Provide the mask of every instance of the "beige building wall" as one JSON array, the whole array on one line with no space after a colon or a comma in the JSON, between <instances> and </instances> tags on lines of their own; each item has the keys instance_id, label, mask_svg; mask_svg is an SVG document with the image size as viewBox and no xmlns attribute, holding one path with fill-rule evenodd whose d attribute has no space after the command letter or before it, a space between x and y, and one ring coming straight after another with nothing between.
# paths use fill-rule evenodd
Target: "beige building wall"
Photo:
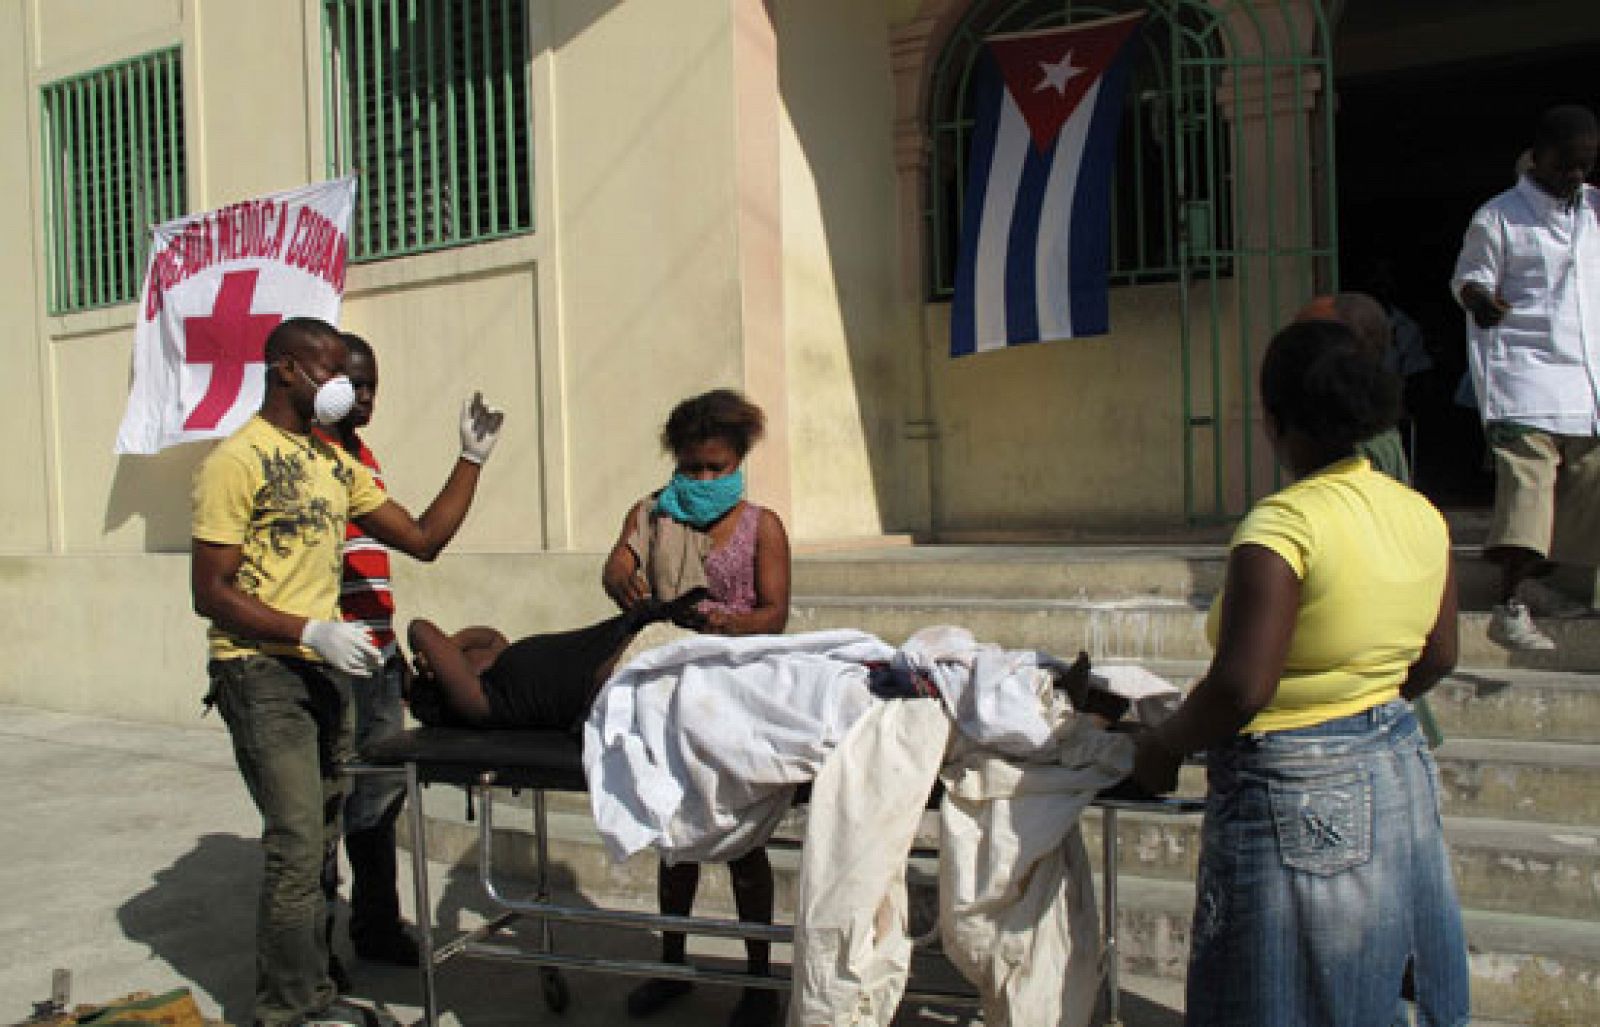
<instances>
[{"instance_id":1,"label":"beige building wall","mask_svg":"<svg viewBox=\"0 0 1600 1027\"><path fill-rule=\"evenodd\" d=\"M559 267L559 328L565 367L559 388L568 438L571 538L578 548L596 550L614 541L629 503L664 482L671 466L657 441L661 425L676 400L717 385L743 385L734 153L733 41L730 3L644 3L593 0L553 4L554 110L549 149L554 158L556 261Z\"/></svg>"},{"instance_id":2,"label":"beige building wall","mask_svg":"<svg viewBox=\"0 0 1600 1027\"><path fill-rule=\"evenodd\" d=\"M900 280L887 19L882 8L849 0L781 0L772 5L777 28L782 109L781 166L785 309L794 482L794 533L803 538L828 539L876 535L922 525L927 517L927 449L905 437L920 398L918 302Z\"/></svg>"},{"instance_id":3,"label":"beige building wall","mask_svg":"<svg viewBox=\"0 0 1600 1027\"><path fill-rule=\"evenodd\" d=\"M0 551L44 551L50 546L51 474L46 448L48 354L39 332L40 257L35 247L34 206L16 199L35 196L38 171L31 147L15 143L33 136L36 106L30 86L35 51L28 34L24 0L0 2L0 133L14 144L0 148L0 195L11 199L0 205L0 238L7 242L0 250L0 365L8 369L0 393L0 436L7 440L0 456Z\"/></svg>"},{"instance_id":4,"label":"beige building wall","mask_svg":"<svg viewBox=\"0 0 1600 1027\"><path fill-rule=\"evenodd\" d=\"M773 413L772 434L751 462L752 496L783 511L799 543L907 532L975 533L1175 522L1183 513L1182 444L1175 286L1116 290L1111 337L956 360L946 356L948 307L924 304L915 178L899 73L908 53L900 31L933 0L529 0L536 231L517 238L351 267L342 324L374 342L383 372L377 415L369 434L396 498L420 513L455 457L458 404L475 387L507 410L507 427L469 520L449 552L434 565L395 561L401 616L427 615L449 626L490 622L512 635L585 623L607 610L597 571L629 505L670 473L656 433L675 401L718 384L745 387ZM110 451L129 385L131 306L55 317L45 314L38 94L47 83L175 43L182 46L191 211L325 177L320 2L275 0L239 5L183 0L0 0L0 124L16 142L0 159L7 247L0 251L0 343L8 371L0 417L8 438L0 503L0 609L28 629L0 632L0 700L166 720L191 718L204 687L203 626L188 608L189 481L207 446L182 446L153 457L115 457Z\"/></svg>"},{"instance_id":5,"label":"beige building wall","mask_svg":"<svg viewBox=\"0 0 1600 1027\"><path fill-rule=\"evenodd\" d=\"M674 401L717 384L740 386L746 379L735 166L734 34L731 4L530 0L536 231L528 236L351 267L342 324L374 342L383 380L370 440L384 462L393 495L417 513L427 505L456 455L459 402L475 387L507 410L508 424L467 523L448 554L431 566L397 558L395 572L402 617L425 614L447 624L492 623L512 634L579 625L607 611L597 570L629 504L670 472L656 435ZM0 701L160 720L191 720L204 690L203 624L189 611L189 479L208 446L189 444L152 457L115 457L110 450L129 387L132 306L48 317L40 273L46 228L40 207L38 93L47 83L173 44L182 44L189 210L325 178L320 3L310 0L228 5L170 2L8 0L0 6L0 123L18 143L0 157L0 188L16 199L0 215L14 243L1 252L0 341L10 373L5 384L6 488L0 495L0 606L9 612L0 650Z\"/></svg>"},{"instance_id":6,"label":"beige building wall","mask_svg":"<svg viewBox=\"0 0 1600 1027\"><path fill-rule=\"evenodd\" d=\"M926 350L932 382L934 420L939 428L936 469L941 530L953 538L1035 533L1047 536L1082 529L1168 529L1184 520L1184 438L1178 285L1120 287L1111 291L1111 333L1102 337L1034 345L952 359L948 356L950 304L930 304L926 309ZM1197 303L1195 328L1203 335L1208 329L1209 314ZM1210 476L1210 461L1198 468L1202 476Z\"/></svg>"}]
</instances>

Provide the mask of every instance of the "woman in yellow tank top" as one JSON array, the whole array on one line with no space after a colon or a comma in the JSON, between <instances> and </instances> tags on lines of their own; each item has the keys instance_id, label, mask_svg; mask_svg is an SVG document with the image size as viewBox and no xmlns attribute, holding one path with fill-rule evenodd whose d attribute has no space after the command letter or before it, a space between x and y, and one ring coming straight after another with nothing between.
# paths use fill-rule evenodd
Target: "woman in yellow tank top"
<instances>
[{"instance_id":1,"label":"woman in yellow tank top","mask_svg":"<svg viewBox=\"0 0 1600 1027\"><path fill-rule=\"evenodd\" d=\"M1210 667L1173 718L1139 737L1134 776L1152 791L1170 791L1184 756L1205 751L1208 786L1185 1008L1189 1024L1388 1024L1402 1014L1402 992L1415 999L1419 1024L1466 1024L1470 1007L1465 941L1439 815L1436 768L1409 706L1455 666L1457 605L1445 521L1425 498L1372 468L1355 446L1393 423L1398 410L1398 383L1342 324L1312 321L1292 325L1276 335L1264 357L1260 384L1267 431L1294 483L1260 502L1241 523L1230 547L1225 583L1207 625L1215 653Z\"/></svg>"}]
</instances>

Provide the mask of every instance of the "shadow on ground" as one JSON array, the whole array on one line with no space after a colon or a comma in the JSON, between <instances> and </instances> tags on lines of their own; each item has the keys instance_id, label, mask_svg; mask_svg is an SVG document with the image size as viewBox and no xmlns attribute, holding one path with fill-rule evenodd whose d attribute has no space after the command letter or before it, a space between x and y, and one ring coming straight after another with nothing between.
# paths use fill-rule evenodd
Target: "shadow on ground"
<instances>
[{"instance_id":1,"label":"shadow on ground","mask_svg":"<svg viewBox=\"0 0 1600 1027\"><path fill-rule=\"evenodd\" d=\"M189 852L156 874L154 884L126 901L116 912L121 931L217 1002L228 1023L249 1023L253 985L253 932L261 866L260 844L252 838L209 833ZM528 965L459 958L443 965L437 973L438 1004L442 1022L482 1027L510 1027L514 1024L560 1023L567 1027L627 1023L625 1001L637 978L569 971L563 974L571 996L568 1008L560 1014L548 1010L538 969ZM421 1021L422 991L418 970L359 961L348 948L341 902L335 946L354 980L351 996L387 1011L403 1024ZM436 945L501 913L489 899L478 879L475 854L452 867L435 866L431 875ZM622 960L658 959L658 936L644 931L554 925L556 945L562 951ZM724 1024L739 996L736 988L704 984L652 1021L661 1025ZM963 1027L978 1022L972 1012L906 1001L893 1022L900 1027L935 1024ZM1178 1027L1182 1014L1140 996L1125 993L1122 1004L1123 1022L1141 1027ZM918 956L913 985L943 990L962 987L942 958ZM594 904L576 893L570 866L552 865L552 887L562 903L592 908ZM743 968L736 944L707 955L692 946L695 963L727 970ZM522 947L534 948L537 927L519 920L502 935ZM504 891L515 897L532 896L531 883L503 882ZM402 859L402 894L410 900L410 873Z\"/></svg>"},{"instance_id":2,"label":"shadow on ground","mask_svg":"<svg viewBox=\"0 0 1600 1027\"><path fill-rule=\"evenodd\" d=\"M128 899L117 910L117 920L125 936L149 947L152 957L166 962L178 975L217 1001L229 1023L248 1023L254 984L253 951L256 902L262 870L261 848L257 839L221 834L203 835L193 849L154 875L154 885Z\"/></svg>"}]
</instances>

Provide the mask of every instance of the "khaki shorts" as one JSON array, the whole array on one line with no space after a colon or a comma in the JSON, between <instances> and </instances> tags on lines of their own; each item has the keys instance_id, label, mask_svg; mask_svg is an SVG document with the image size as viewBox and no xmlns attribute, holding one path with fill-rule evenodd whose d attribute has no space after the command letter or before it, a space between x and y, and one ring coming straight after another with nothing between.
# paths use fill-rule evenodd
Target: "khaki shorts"
<instances>
[{"instance_id":1,"label":"khaki shorts","mask_svg":"<svg viewBox=\"0 0 1600 1027\"><path fill-rule=\"evenodd\" d=\"M1560 563L1582 566L1600 566L1600 438L1555 435L1510 424L1490 424L1487 433L1496 473L1496 497L1486 548L1512 546L1529 549Z\"/></svg>"}]
</instances>

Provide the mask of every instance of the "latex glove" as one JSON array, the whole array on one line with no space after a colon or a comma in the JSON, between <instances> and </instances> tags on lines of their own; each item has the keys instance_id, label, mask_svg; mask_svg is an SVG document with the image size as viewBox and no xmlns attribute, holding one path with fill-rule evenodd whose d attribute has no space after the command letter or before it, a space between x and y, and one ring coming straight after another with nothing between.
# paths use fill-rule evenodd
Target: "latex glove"
<instances>
[{"instance_id":1,"label":"latex glove","mask_svg":"<svg viewBox=\"0 0 1600 1027\"><path fill-rule=\"evenodd\" d=\"M360 625L341 621L319 620L308 620L303 628L300 641L323 657L330 665L343 672L354 675L370 675L383 666L382 652L372 643L368 630Z\"/></svg>"},{"instance_id":2,"label":"latex glove","mask_svg":"<svg viewBox=\"0 0 1600 1027\"><path fill-rule=\"evenodd\" d=\"M497 443L504 417L503 410L485 406L480 390L463 403L460 425L461 447L461 457L480 465L485 462Z\"/></svg>"}]
</instances>

